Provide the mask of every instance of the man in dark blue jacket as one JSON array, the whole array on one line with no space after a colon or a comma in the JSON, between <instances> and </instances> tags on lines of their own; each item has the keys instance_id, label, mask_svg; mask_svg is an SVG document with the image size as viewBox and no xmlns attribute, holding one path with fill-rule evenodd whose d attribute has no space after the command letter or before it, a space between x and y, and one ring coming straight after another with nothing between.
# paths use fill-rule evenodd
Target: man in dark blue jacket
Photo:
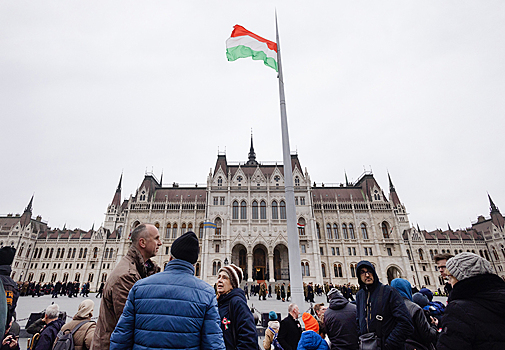
<instances>
[{"instance_id":1,"label":"man in dark blue jacket","mask_svg":"<svg viewBox=\"0 0 505 350\"><path fill-rule=\"evenodd\" d=\"M356 299L358 328L359 335L374 332L381 338L382 349L389 350L399 350L404 348L405 340L412 334L414 330L410 315L399 293L393 288L387 285L382 285L372 264L367 261L360 261L357 266L356 270L359 284L361 288L356 295ZM379 310L379 297L381 288L383 288L382 295L382 310ZM378 331L379 322L381 322L380 331Z\"/></svg>"},{"instance_id":2,"label":"man in dark blue jacket","mask_svg":"<svg viewBox=\"0 0 505 350\"><path fill-rule=\"evenodd\" d=\"M328 337L331 344L331 350L358 350L358 340L356 318L356 307L353 303L352 305L335 287L328 292L328 296L330 300L329 307L324 314L324 322Z\"/></svg>"},{"instance_id":3,"label":"man in dark blue jacket","mask_svg":"<svg viewBox=\"0 0 505 350\"><path fill-rule=\"evenodd\" d=\"M198 261L199 247L198 239L194 232L187 232L172 243L171 250L171 258L164 271L136 282L130 291L123 312L111 337L110 350L183 349L210 349L225 350L223 335L220 326L220 321L214 289L207 283L194 276L195 270L193 265Z\"/></svg>"}]
</instances>

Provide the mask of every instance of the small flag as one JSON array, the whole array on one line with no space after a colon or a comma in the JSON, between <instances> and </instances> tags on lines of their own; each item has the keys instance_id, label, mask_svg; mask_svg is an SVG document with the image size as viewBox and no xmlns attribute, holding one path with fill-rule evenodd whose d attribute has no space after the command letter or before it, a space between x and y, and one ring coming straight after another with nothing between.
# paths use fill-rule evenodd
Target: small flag
<instances>
[{"instance_id":1,"label":"small flag","mask_svg":"<svg viewBox=\"0 0 505 350\"><path fill-rule=\"evenodd\" d=\"M304 228L305 225L303 225L299 223L297 223L297 227L300 228Z\"/></svg>"},{"instance_id":2,"label":"small flag","mask_svg":"<svg viewBox=\"0 0 505 350\"><path fill-rule=\"evenodd\" d=\"M204 222L204 227L215 228L213 229L217 228L217 225L215 223L211 222Z\"/></svg>"},{"instance_id":3,"label":"small flag","mask_svg":"<svg viewBox=\"0 0 505 350\"><path fill-rule=\"evenodd\" d=\"M266 66L268 66L278 71L277 58L277 45L276 43L263 38L251 32L239 25L235 25L230 38L226 42L226 46L227 48L226 53L228 61L234 61L240 58L252 57L253 60L262 60Z\"/></svg>"}]
</instances>

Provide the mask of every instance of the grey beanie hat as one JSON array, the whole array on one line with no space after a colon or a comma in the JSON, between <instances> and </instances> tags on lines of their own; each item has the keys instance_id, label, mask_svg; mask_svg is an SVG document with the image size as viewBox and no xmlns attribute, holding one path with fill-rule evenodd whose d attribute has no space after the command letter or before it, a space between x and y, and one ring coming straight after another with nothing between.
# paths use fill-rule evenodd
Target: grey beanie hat
<instances>
[{"instance_id":1,"label":"grey beanie hat","mask_svg":"<svg viewBox=\"0 0 505 350\"><path fill-rule=\"evenodd\" d=\"M457 255L449 259L446 263L446 267L450 274L456 278L459 281L482 274L489 274L493 273L491 265L487 260L473 253L465 252Z\"/></svg>"}]
</instances>

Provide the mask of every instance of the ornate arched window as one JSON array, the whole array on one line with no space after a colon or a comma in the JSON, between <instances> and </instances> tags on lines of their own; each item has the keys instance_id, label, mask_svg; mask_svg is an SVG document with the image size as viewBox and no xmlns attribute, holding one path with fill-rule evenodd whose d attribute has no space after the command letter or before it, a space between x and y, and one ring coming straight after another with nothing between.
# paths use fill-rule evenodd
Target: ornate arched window
<instances>
[{"instance_id":1,"label":"ornate arched window","mask_svg":"<svg viewBox=\"0 0 505 350\"><path fill-rule=\"evenodd\" d=\"M59 248L58 247L56 255L56 259L58 259L60 256L61 249Z\"/></svg>"},{"instance_id":2,"label":"ornate arched window","mask_svg":"<svg viewBox=\"0 0 505 350\"><path fill-rule=\"evenodd\" d=\"M284 200L281 200L280 203L280 219L281 219L285 220L286 218L286 205Z\"/></svg>"},{"instance_id":3,"label":"ornate arched window","mask_svg":"<svg viewBox=\"0 0 505 350\"><path fill-rule=\"evenodd\" d=\"M199 225L199 238L203 238L204 229L204 225L205 224L201 223Z\"/></svg>"},{"instance_id":4,"label":"ornate arched window","mask_svg":"<svg viewBox=\"0 0 505 350\"><path fill-rule=\"evenodd\" d=\"M296 176L295 179L295 186L298 187L300 186L300 180L298 176Z\"/></svg>"},{"instance_id":5,"label":"ornate arched window","mask_svg":"<svg viewBox=\"0 0 505 350\"><path fill-rule=\"evenodd\" d=\"M242 201L240 205L240 219L242 220L246 220L247 218L247 205L245 201Z\"/></svg>"},{"instance_id":6,"label":"ornate arched window","mask_svg":"<svg viewBox=\"0 0 505 350\"><path fill-rule=\"evenodd\" d=\"M266 220L266 203L265 201L261 201L260 204L260 219L262 220Z\"/></svg>"},{"instance_id":7,"label":"ornate arched window","mask_svg":"<svg viewBox=\"0 0 505 350\"><path fill-rule=\"evenodd\" d=\"M181 228L181 234L182 236L185 232L186 233L187 230L186 223L182 223Z\"/></svg>"},{"instance_id":8,"label":"ornate arched window","mask_svg":"<svg viewBox=\"0 0 505 350\"><path fill-rule=\"evenodd\" d=\"M222 186L223 180L221 176L219 177L218 178L218 187L221 187Z\"/></svg>"},{"instance_id":9,"label":"ornate arched window","mask_svg":"<svg viewBox=\"0 0 505 350\"><path fill-rule=\"evenodd\" d=\"M350 237L351 239L355 239L356 237L355 238L354 228L352 223L349 223L349 231Z\"/></svg>"},{"instance_id":10,"label":"ornate arched window","mask_svg":"<svg viewBox=\"0 0 505 350\"><path fill-rule=\"evenodd\" d=\"M382 222L381 227L383 236L385 239L389 239L390 238L390 234L389 229L387 222L383 221L385 222Z\"/></svg>"},{"instance_id":11,"label":"ornate arched window","mask_svg":"<svg viewBox=\"0 0 505 350\"><path fill-rule=\"evenodd\" d=\"M351 264L350 267L351 273L351 277L356 277L356 264Z\"/></svg>"},{"instance_id":12,"label":"ornate arched window","mask_svg":"<svg viewBox=\"0 0 505 350\"><path fill-rule=\"evenodd\" d=\"M254 220L258 220L259 216L258 209L258 203L255 199L252 204L252 219Z\"/></svg>"},{"instance_id":13,"label":"ornate arched window","mask_svg":"<svg viewBox=\"0 0 505 350\"><path fill-rule=\"evenodd\" d=\"M217 217L214 222L216 226L215 231L215 235L221 235L222 223L222 222L221 218Z\"/></svg>"},{"instance_id":14,"label":"ornate arched window","mask_svg":"<svg viewBox=\"0 0 505 350\"><path fill-rule=\"evenodd\" d=\"M322 274L323 278L326 278L326 268L324 263L321 264Z\"/></svg>"},{"instance_id":15,"label":"ornate arched window","mask_svg":"<svg viewBox=\"0 0 505 350\"><path fill-rule=\"evenodd\" d=\"M419 257L421 261L424 260L424 256L423 251L421 248L418 250L419 256Z\"/></svg>"},{"instance_id":16,"label":"ornate arched window","mask_svg":"<svg viewBox=\"0 0 505 350\"><path fill-rule=\"evenodd\" d=\"M408 258L410 261L411 259L411 254L409 249L406 250Z\"/></svg>"},{"instance_id":17,"label":"ornate arched window","mask_svg":"<svg viewBox=\"0 0 505 350\"><path fill-rule=\"evenodd\" d=\"M346 223L342 224L342 229L343 237L344 239L348 239L348 233L346 224L344 224Z\"/></svg>"},{"instance_id":18,"label":"ornate arched window","mask_svg":"<svg viewBox=\"0 0 505 350\"><path fill-rule=\"evenodd\" d=\"M318 239L322 239L321 238L320 226L319 223L316 223L316 232Z\"/></svg>"},{"instance_id":19,"label":"ornate arched window","mask_svg":"<svg viewBox=\"0 0 505 350\"><path fill-rule=\"evenodd\" d=\"M278 206L276 201L273 201L272 204L272 219L277 220L278 218Z\"/></svg>"},{"instance_id":20,"label":"ornate arched window","mask_svg":"<svg viewBox=\"0 0 505 350\"><path fill-rule=\"evenodd\" d=\"M333 225L334 237L335 239L339 239L338 225L335 222Z\"/></svg>"},{"instance_id":21,"label":"ornate arched window","mask_svg":"<svg viewBox=\"0 0 505 350\"><path fill-rule=\"evenodd\" d=\"M236 220L239 219L239 205L237 201L234 201L232 205L232 219Z\"/></svg>"},{"instance_id":22,"label":"ornate arched window","mask_svg":"<svg viewBox=\"0 0 505 350\"><path fill-rule=\"evenodd\" d=\"M361 226L361 230L363 239L369 239L367 231L367 227L365 223L362 223Z\"/></svg>"},{"instance_id":23,"label":"ornate arched window","mask_svg":"<svg viewBox=\"0 0 505 350\"><path fill-rule=\"evenodd\" d=\"M83 258L86 258L87 254L87 248L84 249Z\"/></svg>"},{"instance_id":24,"label":"ornate arched window","mask_svg":"<svg viewBox=\"0 0 505 350\"><path fill-rule=\"evenodd\" d=\"M196 263L195 268L195 276L200 276L200 263Z\"/></svg>"},{"instance_id":25,"label":"ornate arched window","mask_svg":"<svg viewBox=\"0 0 505 350\"><path fill-rule=\"evenodd\" d=\"M332 231L331 226L331 225L329 222L326 226L326 231L327 239L333 239Z\"/></svg>"},{"instance_id":26,"label":"ornate arched window","mask_svg":"<svg viewBox=\"0 0 505 350\"><path fill-rule=\"evenodd\" d=\"M82 258L83 250L83 248L80 248L78 257L79 259Z\"/></svg>"},{"instance_id":27,"label":"ornate arched window","mask_svg":"<svg viewBox=\"0 0 505 350\"><path fill-rule=\"evenodd\" d=\"M342 270L342 265L340 264L334 264L334 276L337 277L343 277Z\"/></svg>"},{"instance_id":28,"label":"ornate arched window","mask_svg":"<svg viewBox=\"0 0 505 350\"><path fill-rule=\"evenodd\" d=\"M300 217L298 221L298 227L299 235L301 236L305 236L305 228L306 222L304 218L302 217Z\"/></svg>"},{"instance_id":29,"label":"ornate arched window","mask_svg":"<svg viewBox=\"0 0 505 350\"><path fill-rule=\"evenodd\" d=\"M175 223L173 224L172 233L172 238L177 238L177 233L178 227L177 223Z\"/></svg>"},{"instance_id":30,"label":"ornate arched window","mask_svg":"<svg viewBox=\"0 0 505 350\"><path fill-rule=\"evenodd\" d=\"M165 238L168 239L170 238L171 225L169 222L166 227Z\"/></svg>"}]
</instances>

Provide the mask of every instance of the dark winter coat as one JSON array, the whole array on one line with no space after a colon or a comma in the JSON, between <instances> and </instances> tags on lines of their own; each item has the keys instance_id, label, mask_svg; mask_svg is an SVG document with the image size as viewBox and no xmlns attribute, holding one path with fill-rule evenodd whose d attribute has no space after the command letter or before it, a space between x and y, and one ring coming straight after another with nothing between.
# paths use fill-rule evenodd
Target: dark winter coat
<instances>
[{"instance_id":1,"label":"dark winter coat","mask_svg":"<svg viewBox=\"0 0 505 350\"><path fill-rule=\"evenodd\" d=\"M11 265L0 265L0 278L2 282L5 293L7 304L8 310L6 324L10 323L11 320L16 308L19 295L19 290L16 282L10 277L11 273Z\"/></svg>"},{"instance_id":2,"label":"dark winter coat","mask_svg":"<svg viewBox=\"0 0 505 350\"><path fill-rule=\"evenodd\" d=\"M235 288L226 294L219 296L218 303L220 319L220 323L226 349L231 350L238 349L240 350L245 349L258 350L258 339L256 327L253 315L248 306L244 291L240 288Z\"/></svg>"},{"instance_id":3,"label":"dark winter coat","mask_svg":"<svg viewBox=\"0 0 505 350\"><path fill-rule=\"evenodd\" d=\"M50 322L42 331L40 334L40 338L37 342L34 350L51 350L58 333L65 322L59 318L54 321Z\"/></svg>"},{"instance_id":4,"label":"dark winter coat","mask_svg":"<svg viewBox=\"0 0 505 350\"><path fill-rule=\"evenodd\" d=\"M298 344L297 350L330 350L326 342L320 335L315 332L311 330L312 331L307 331L303 332L299 341Z\"/></svg>"},{"instance_id":5,"label":"dark winter coat","mask_svg":"<svg viewBox=\"0 0 505 350\"><path fill-rule=\"evenodd\" d=\"M443 331L439 338L437 349L442 350L454 349L463 350L478 349L492 350L505 349L505 282L495 274L483 274L459 281L454 286L448 299L449 303L445 311L443 319Z\"/></svg>"},{"instance_id":6,"label":"dark winter coat","mask_svg":"<svg viewBox=\"0 0 505 350\"><path fill-rule=\"evenodd\" d=\"M414 330L410 315L399 293L392 287L384 285L382 304L382 322L381 333L382 349L389 350L403 349L405 340L412 334ZM356 295L356 299L358 326L359 335L365 334L371 332L377 332L378 321L376 317L380 312L378 302L378 297L380 290L381 284L373 266L369 261L362 261L358 263L356 270L358 278L358 282L361 288ZM373 272L374 280L373 284L368 286L361 281L360 276L360 270L365 267Z\"/></svg>"},{"instance_id":7,"label":"dark winter coat","mask_svg":"<svg viewBox=\"0 0 505 350\"><path fill-rule=\"evenodd\" d=\"M324 314L324 322L328 337L331 343L331 350L354 350L358 349L358 339L356 317L356 306L352 304L343 296L339 293L333 293L329 303L329 307Z\"/></svg>"},{"instance_id":8,"label":"dark winter coat","mask_svg":"<svg viewBox=\"0 0 505 350\"><path fill-rule=\"evenodd\" d=\"M412 301L412 288L410 282L402 278L398 278L391 281L391 286L396 289L404 299L404 302L412 319L414 327L414 333L409 338L423 345L427 348L431 348L431 344L436 345L438 334L437 329L431 326L426 317L423 309L418 305Z\"/></svg>"},{"instance_id":9,"label":"dark winter coat","mask_svg":"<svg viewBox=\"0 0 505 350\"><path fill-rule=\"evenodd\" d=\"M278 336L278 340L280 344L284 350L293 350L297 349L298 343L300 339L302 333L302 329L299 321L294 319L289 313L286 318L281 321Z\"/></svg>"},{"instance_id":10,"label":"dark winter coat","mask_svg":"<svg viewBox=\"0 0 505 350\"><path fill-rule=\"evenodd\" d=\"M225 350L221 332L214 290L210 285L194 276L194 266L188 262L178 259L169 262L164 271L138 281L131 289L122 314L110 340L110 350L183 349L212 349Z\"/></svg>"}]
</instances>

